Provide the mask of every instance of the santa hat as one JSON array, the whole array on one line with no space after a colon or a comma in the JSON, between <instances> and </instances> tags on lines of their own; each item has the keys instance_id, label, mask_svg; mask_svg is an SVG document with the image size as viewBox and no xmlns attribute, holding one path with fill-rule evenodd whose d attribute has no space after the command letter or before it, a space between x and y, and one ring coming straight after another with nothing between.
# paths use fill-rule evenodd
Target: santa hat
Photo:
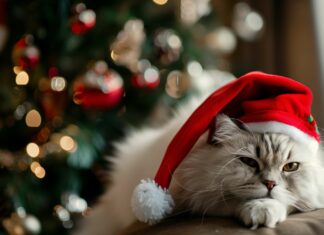
<instances>
[{"instance_id":1,"label":"santa hat","mask_svg":"<svg viewBox=\"0 0 324 235\"><path fill-rule=\"evenodd\" d=\"M154 180L142 180L139 185L135 188L132 199L132 208L136 216L140 221L152 224L158 222L172 212L174 206L174 202L168 190L172 178L172 174L187 155L196 142L203 133L212 128L213 121L218 114L223 113L232 118L238 119L246 125L251 131L258 132L272 132L286 134L296 141L302 142L308 145L312 148L317 148L320 140L320 138L315 121L311 114L312 93L309 88L300 83L289 78L257 72L251 72L217 90L208 97L192 114L177 133L169 145Z\"/></svg>"}]
</instances>

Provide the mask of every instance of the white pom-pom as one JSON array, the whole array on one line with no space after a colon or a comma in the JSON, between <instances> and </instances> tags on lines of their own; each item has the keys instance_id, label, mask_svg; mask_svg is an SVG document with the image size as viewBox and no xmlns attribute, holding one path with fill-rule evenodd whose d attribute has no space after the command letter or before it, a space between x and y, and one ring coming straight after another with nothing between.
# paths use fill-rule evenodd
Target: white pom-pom
<instances>
[{"instance_id":1,"label":"white pom-pom","mask_svg":"<svg viewBox=\"0 0 324 235\"><path fill-rule=\"evenodd\" d=\"M141 180L140 184L136 187L133 193L131 204L133 211L138 220L146 223L153 224L158 222L164 218L172 212L174 206L174 202L168 190L162 188L151 179Z\"/></svg>"}]
</instances>

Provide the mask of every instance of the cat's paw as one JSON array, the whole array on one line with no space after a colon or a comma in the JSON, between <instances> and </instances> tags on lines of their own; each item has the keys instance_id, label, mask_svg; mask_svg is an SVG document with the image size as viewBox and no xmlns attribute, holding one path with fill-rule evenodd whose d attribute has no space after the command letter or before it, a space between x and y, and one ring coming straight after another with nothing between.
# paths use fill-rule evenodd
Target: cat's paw
<instances>
[{"instance_id":1,"label":"cat's paw","mask_svg":"<svg viewBox=\"0 0 324 235\"><path fill-rule=\"evenodd\" d=\"M273 199L254 199L243 204L240 208L238 212L238 217L242 220L244 224L248 226L252 226L251 229L255 229L262 225L267 227L274 228L278 222L281 222L285 220L287 216L287 210L285 206L277 200Z\"/></svg>"}]
</instances>

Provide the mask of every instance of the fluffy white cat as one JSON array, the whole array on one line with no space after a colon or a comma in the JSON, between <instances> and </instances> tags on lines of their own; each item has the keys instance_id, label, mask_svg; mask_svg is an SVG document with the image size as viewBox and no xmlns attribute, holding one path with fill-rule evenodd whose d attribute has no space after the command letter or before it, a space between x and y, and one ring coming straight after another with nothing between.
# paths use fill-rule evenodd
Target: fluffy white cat
<instances>
[{"instance_id":1,"label":"fluffy white cat","mask_svg":"<svg viewBox=\"0 0 324 235\"><path fill-rule=\"evenodd\" d=\"M203 215L211 215L236 217L246 225L254 228L261 226L273 227L279 222L284 221L288 214L297 211L307 211L324 207L324 184L323 179L324 173L321 149L310 149L301 143L297 143L285 135L273 133L258 134L250 132L246 127L239 125L225 115L217 115L216 129L212 139L214 144L207 144L207 133L202 136L174 174L170 190L177 206L177 211L186 210ZM159 166L168 145L175 134L186 120L196 106L191 104L187 106L177 114L166 124L160 128L148 128L134 131L122 142L118 144L116 156L112 159L114 166L111 176L111 183L108 187L106 192L100 199L90 215L83 223L75 234L80 235L114 235L135 221L130 205L132 192L141 179L153 178Z\"/></svg>"}]
</instances>

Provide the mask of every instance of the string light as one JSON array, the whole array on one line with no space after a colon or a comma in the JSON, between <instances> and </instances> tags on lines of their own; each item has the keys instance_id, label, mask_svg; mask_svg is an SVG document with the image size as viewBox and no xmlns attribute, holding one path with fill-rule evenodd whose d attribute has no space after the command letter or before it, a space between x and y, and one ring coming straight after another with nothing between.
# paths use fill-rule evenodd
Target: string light
<instances>
[{"instance_id":1,"label":"string light","mask_svg":"<svg viewBox=\"0 0 324 235\"><path fill-rule=\"evenodd\" d=\"M69 136L62 136L59 143L60 143L61 148L66 151L70 152L74 152L76 149L76 144L74 140Z\"/></svg>"},{"instance_id":2,"label":"string light","mask_svg":"<svg viewBox=\"0 0 324 235\"><path fill-rule=\"evenodd\" d=\"M234 6L233 19L233 27L236 32L238 36L247 41L252 41L259 37L263 31L264 25L264 20L260 14L256 11L250 7L250 5L244 2L239 2Z\"/></svg>"},{"instance_id":3,"label":"string light","mask_svg":"<svg viewBox=\"0 0 324 235\"><path fill-rule=\"evenodd\" d=\"M31 170L37 178L41 179L45 177L46 173L45 169L38 163L40 162L35 161L31 163L30 168Z\"/></svg>"},{"instance_id":4,"label":"string light","mask_svg":"<svg viewBox=\"0 0 324 235\"><path fill-rule=\"evenodd\" d=\"M75 92L73 96L73 102L78 105L82 104L83 100L82 102L82 92Z\"/></svg>"},{"instance_id":5,"label":"string light","mask_svg":"<svg viewBox=\"0 0 324 235\"><path fill-rule=\"evenodd\" d=\"M115 50L112 50L110 55L113 61L114 61L118 60L118 55L113 51Z\"/></svg>"},{"instance_id":6,"label":"string light","mask_svg":"<svg viewBox=\"0 0 324 235\"><path fill-rule=\"evenodd\" d=\"M154 83L158 81L159 79L159 74L158 70L154 67L149 67L151 68L147 68L144 72L144 78L146 82L150 83Z\"/></svg>"},{"instance_id":7,"label":"string light","mask_svg":"<svg viewBox=\"0 0 324 235\"><path fill-rule=\"evenodd\" d=\"M187 65L187 71L190 76L196 77L201 76L202 72L203 74L203 69L200 63L196 61L190 61Z\"/></svg>"},{"instance_id":8,"label":"string light","mask_svg":"<svg viewBox=\"0 0 324 235\"><path fill-rule=\"evenodd\" d=\"M185 92L188 89L189 85L189 80L187 76L185 76L185 74L179 71L171 71L168 75L165 89L167 94L172 97L175 98L180 98Z\"/></svg>"},{"instance_id":9,"label":"string light","mask_svg":"<svg viewBox=\"0 0 324 235\"><path fill-rule=\"evenodd\" d=\"M74 213L81 213L85 211L88 207L87 202L82 198L77 195L77 194L67 192L62 195L62 202L66 209L71 212Z\"/></svg>"},{"instance_id":10,"label":"string light","mask_svg":"<svg viewBox=\"0 0 324 235\"><path fill-rule=\"evenodd\" d=\"M30 143L26 146L26 151L29 156L33 158L37 157L38 155L39 157L40 150L39 146L35 143L32 142Z\"/></svg>"},{"instance_id":11,"label":"string light","mask_svg":"<svg viewBox=\"0 0 324 235\"><path fill-rule=\"evenodd\" d=\"M40 166L36 168L34 172L35 176L40 179L44 178L46 174L46 172L44 168Z\"/></svg>"},{"instance_id":12,"label":"string light","mask_svg":"<svg viewBox=\"0 0 324 235\"><path fill-rule=\"evenodd\" d=\"M188 24L191 24L197 21L197 16L195 7L195 3L191 0L181 0L180 3L180 17L182 21Z\"/></svg>"},{"instance_id":13,"label":"string light","mask_svg":"<svg viewBox=\"0 0 324 235\"><path fill-rule=\"evenodd\" d=\"M163 5L167 3L169 1L167 0L153 0L154 3L158 5Z\"/></svg>"},{"instance_id":14,"label":"string light","mask_svg":"<svg viewBox=\"0 0 324 235\"><path fill-rule=\"evenodd\" d=\"M56 205L54 208L54 210L56 213L58 217L61 221L66 221L70 220L70 214L64 207L60 205Z\"/></svg>"},{"instance_id":15,"label":"string light","mask_svg":"<svg viewBox=\"0 0 324 235\"><path fill-rule=\"evenodd\" d=\"M33 109L34 110L30 110L27 114L25 120L27 126L30 127L39 127L41 124L41 116L37 110Z\"/></svg>"},{"instance_id":16,"label":"string light","mask_svg":"<svg viewBox=\"0 0 324 235\"><path fill-rule=\"evenodd\" d=\"M41 166L38 162L35 161L31 163L30 168L32 172L36 172L35 171L38 167L42 167Z\"/></svg>"},{"instance_id":17,"label":"string light","mask_svg":"<svg viewBox=\"0 0 324 235\"><path fill-rule=\"evenodd\" d=\"M26 217L27 213L26 215L26 211L24 207L19 206L16 210L17 215L22 218Z\"/></svg>"},{"instance_id":18,"label":"string light","mask_svg":"<svg viewBox=\"0 0 324 235\"><path fill-rule=\"evenodd\" d=\"M13 71L17 76L19 72L20 73L22 71L22 67L18 66L14 66L13 69Z\"/></svg>"},{"instance_id":19,"label":"string light","mask_svg":"<svg viewBox=\"0 0 324 235\"><path fill-rule=\"evenodd\" d=\"M54 207L54 210L57 216L61 221L64 228L68 228L69 229L73 227L73 221L71 219L70 213L67 209L60 205L58 205Z\"/></svg>"},{"instance_id":20,"label":"string light","mask_svg":"<svg viewBox=\"0 0 324 235\"><path fill-rule=\"evenodd\" d=\"M171 35L167 38L167 42L170 47L176 49L177 49L181 48L182 44L182 43L180 39L177 35L173 34Z\"/></svg>"},{"instance_id":21,"label":"string light","mask_svg":"<svg viewBox=\"0 0 324 235\"><path fill-rule=\"evenodd\" d=\"M26 234L39 234L41 230L41 224L39 220L33 215L32 215L29 214L24 217L23 216L24 221L24 225L25 229L28 233ZM22 233L25 234L27 233Z\"/></svg>"},{"instance_id":22,"label":"string light","mask_svg":"<svg viewBox=\"0 0 324 235\"><path fill-rule=\"evenodd\" d=\"M28 72L22 71L18 73L16 77L16 84L19 85L27 85L29 81L29 75L26 73Z\"/></svg>"},{"instance_id":23,"label":"string light","mask_svg":"<svg viewBox=\"0 0 324 235\"><path fill-rule=\"evenodd\" d=\"M78 13L80 13L86 9L86 5L83 3L78 3L75 7L75 11Z\"/></svg>"},{"instance_id":24,"label":"string light","mask_svg":"<svg viewBox=\"0 0 324 235\"><path fill-rule=\"evenodd\" d=\"M59 92L64 90L66 86L66 80L64 78L59 76L56 76L51 79L51 89L55 91L58 91Z\"/></svg>"},{"instance_id":25,"label":"string light","mask_svg":"<svg viewBox=\"0 0 324 235\"><path fill-rule=\"evenodd\" d=\"M18 105L14 113L14 115L17 120L21 120L25 114L26 113L26 109L25 105L21 104L23 105Z\"/></svg>"},{"instance_id":26,"label":"string light","mask_svg":"<svg viewBox=\"0 0 324 235\"><path fill-rule=\"evenodd\" d=\"M103 74L108 70L108 66L106 62L101 60L97 61L94 65L93 70L98 74ZM113 54L113 51L112 52Z\"/></svg>"}]
</instances>

